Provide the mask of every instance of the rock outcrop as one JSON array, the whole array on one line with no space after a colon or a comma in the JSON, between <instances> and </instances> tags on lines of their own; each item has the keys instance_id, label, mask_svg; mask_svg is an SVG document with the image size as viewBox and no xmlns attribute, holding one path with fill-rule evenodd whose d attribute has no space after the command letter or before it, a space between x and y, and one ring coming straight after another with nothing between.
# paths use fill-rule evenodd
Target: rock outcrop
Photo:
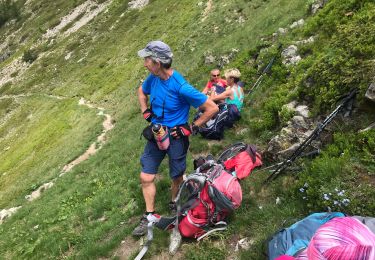
<instances>
[{"instance_id":1,"label":"rock outcrop","mask_svg":"<svg viewBox=\"0 0 375 260\"><path fill-rule=\"evenodd\" d=\"M370 85L365 94L365 97L370 100L374 102L375 102L375 78L374 78L372 83Z\"/></svg>"},{"instance_id":2,"label":"rock outcrop","mask_svg":"<svg viewBox=\"0 0 375 260\"><path fill-rule=\"evenodd\" d=\"M309 108L305 105L297 105L297 102L294 101L290 103L283 106L285 108L294 112L295 114L288 123L286 127L282 128L279 134L272 138L268 145L267 154L275 160L280 160L284 159L292 154L298 147L312 132L315 127L312 121L309 117ZM320 147L320 142L314 141L312 146Z\"/></svg>"}]
</instances>

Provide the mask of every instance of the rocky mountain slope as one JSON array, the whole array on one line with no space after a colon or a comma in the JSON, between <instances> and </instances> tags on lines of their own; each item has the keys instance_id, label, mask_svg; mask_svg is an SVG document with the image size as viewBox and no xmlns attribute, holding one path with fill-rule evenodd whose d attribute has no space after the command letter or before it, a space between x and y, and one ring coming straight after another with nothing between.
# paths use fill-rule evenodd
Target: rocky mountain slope
<instances>
[{"instance_id":1,"label":"rocky mountain slope","mask_svg":"<svg viewBox=\"0 0 375 260\"><path fill-rule=\"evenodd\" d=\"M136 54L149 40L160 39L171 45L175 55L174 66L197 88L202 89L212 68L239 68L242 73L246 91L250 90L268 63L273 60L271 71L263 75L261 84L247 96L241 120L220 142L208 141L200 137L192 138L190 159L200 154L217 154L229 144L240 141L256 144L263 153L266 166L285 159L336 106L338 97L358 87L357 101L349 117L337 116L312 145L313 149L320 149L320 156L300 159L279 178L265 186L261 185L270 172L257 171L243 183L244 197L243 205L230 220L229 230L198 243L185 241L175 258L202 259L264 259L264 243L269 235L310 212L332 210L342 211L348 214L375 215L374 193L375 153L375 86L375 15L375 4L371 0L331 1L274 0L182 1L163 0L147 1L90 0L60 1L23 0L13 1L1 0L1 8L9 12L0 11L0 168L0 250L4 259L54 259L58 258L101 259L134 257L143 242L129 236L144 207L138 180L139 158L145 142L138 137L145 124L140 116L135 90L146 72ZM158 194L157 207L162 214L167 212L169 183L166 164L161 165L161 176L157 181ZM155 239L146 258L168 259L168 233L156 231Z\"/></svg>"}]
</instances>

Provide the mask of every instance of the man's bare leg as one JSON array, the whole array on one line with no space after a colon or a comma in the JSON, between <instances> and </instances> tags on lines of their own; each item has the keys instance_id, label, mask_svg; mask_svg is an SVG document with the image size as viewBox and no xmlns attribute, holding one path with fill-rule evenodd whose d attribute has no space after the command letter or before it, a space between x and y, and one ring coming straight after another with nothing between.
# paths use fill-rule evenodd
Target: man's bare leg
<instances>
[{"instance_id":1,"label":"man's bare leg","mask_svg":"<svg viewBox=\"0 0 375 260\"><path fill-rule=\"evenodd\" d=\"M146 212L154 212L155 210L155 202L156 190L156 186L154 182L155 176L155 174L149 174L142 172L141 171L140 177L142 188L142 190L146 206Z\"/></svg>"}]
</instances>

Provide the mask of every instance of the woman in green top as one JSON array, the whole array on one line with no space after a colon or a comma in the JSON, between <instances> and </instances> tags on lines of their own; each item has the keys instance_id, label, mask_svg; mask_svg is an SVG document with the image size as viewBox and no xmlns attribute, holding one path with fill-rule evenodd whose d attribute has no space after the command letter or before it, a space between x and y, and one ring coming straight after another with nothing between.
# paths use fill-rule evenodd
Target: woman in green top
<instances>
[{"instance_id":1,"label":"woman in green top","mask_svg":"<svg viewBox=\"0 0 375 260\"><path fill-rule=\"evenodd\" d=\"M228 104L235 104L240 112L243 105L244 93L241 87L239 87L237 83L240 81L241 72L237 69L229 69L225 71L225 75L228 87L227 88L224 92L218 95L213 96L209 97L214 101L219 101L224 100Z\"/></svg>"}]
</instances>

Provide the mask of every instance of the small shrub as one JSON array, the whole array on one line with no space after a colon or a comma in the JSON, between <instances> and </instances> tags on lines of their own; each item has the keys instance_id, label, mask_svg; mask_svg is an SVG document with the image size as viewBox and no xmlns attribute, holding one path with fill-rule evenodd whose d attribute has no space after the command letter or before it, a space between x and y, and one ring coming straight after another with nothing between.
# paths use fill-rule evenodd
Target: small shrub
<instances>
[{"instance_id":1,"label":"small shrub","mask_svg":"<svg viewBox=\"0 0 375 260\"><path fill-rule=\"evenodd\" d=\"M38 57L38 55L36 51L31 49L26 51L25 51L23 55L22 59L24 62L33 63Z\"/></svg>"},{"instance_id":2,"label":"small shrub","mask_svg":"<svg viewBox=\"0 0 375 260\"><path fill-rule=\"evenodd\" d=\"M306 205L309 210L316 211L324 210L341 211L352 215L356 214L363 215L371 215L375 214L375 202L371 199L375 196L375 192L373 188L374 178L371 174L373 162L373 155L375 152L375 131L370 131L367 133L354 134L342 133L334 135L335 142L327 148L323 155L312 162L306 170L300 174L298 183L295 190L299 197L306 201Z\"/></svg>"},{"instance_id":3,"label":"small shrub","mask_svg":"<svg viewBox=\"0 0 375 260\"><path fill-rule=\"evenodd\" d=\"M17 76L18 75L18 71L12 73L9 75L13 78Z\"/></svg>"},{"instance_id":4,"label":"small shrub","mask_svg":"<svg viewBox=\"0 0 375 260\"><path fill-rule=\"evenodd\" d=\"M0 28L8 21L12 19L18 19L20 16L20 8L17 4L17 3L11 0L0 0Z\"/></svg>"},{"instance_id":5,"label":"small shrub","mask_svg":"<svg viewBox=\"0 0 375 260\"><path fill-rule=\"evenodd\" d=\"M279 118L281 125L286 125L286 124L295 114L295 112L294 111L289 109L285 107L283 107L279 113Z\"/></svg>"}]
</instances>

